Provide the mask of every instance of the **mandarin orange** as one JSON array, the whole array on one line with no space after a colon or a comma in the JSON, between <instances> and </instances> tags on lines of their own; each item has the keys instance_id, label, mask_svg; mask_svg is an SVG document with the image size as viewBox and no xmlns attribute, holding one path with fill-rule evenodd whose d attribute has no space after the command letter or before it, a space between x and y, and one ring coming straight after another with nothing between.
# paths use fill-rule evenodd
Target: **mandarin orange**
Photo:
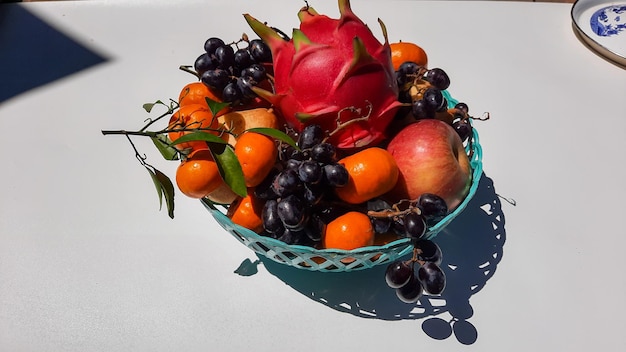
<instances>
[{"instance_id":1,"label":"mandarin orange","mask_svg":"<svg viewBox=\"0 0 626 352\"><path fill-rule=\"evenodd\" d=\"M238 159L242 169L246 186L249 187L254 187L260 184L266 177L275 165L278 152L274 139L268 136L259 133L251 132L247 132L240 135L234 148L234 152Z\"/></svg>"},{"instance_id":2,"label":"mandarin orange","mask_svg":"<svg viewBox=\"0 0 626 352\"><path fill-rule=\"evenodd\" d=\"M377 147L370 147L339 160L339 163L345 166L349 175L348 183L343 187L334 188L336 195L342 200L351 204L359 204L384 194L393 189L398 179L399 173L398 167L392 155L384 149Z\"/></svg>"},{"instance_id":3,"label":"mandarin orange","mask_svg":"<svg viewBox=\"0 0 626 352\"><path fill-rule=\"evenodd\" d=\"M419 46L417 44L409 42L404 42L400 41L400 42L390 44L391 54L392 63L395 71L397 71L401 64L408 61L414 62L423 67L427 67L428 60L426 52Z\"/></svg>"},{"instance_id":4,"label":"mandarin orange","mask_svg":"<svg viewBox=\"0 0 626 352\"><path fill-rule=\"evenodd\" d=\"M200 104L190 104L181 107L172 115L169 122L168 129L173 131L168 132L168 136L172 142L195 129L203 129L204 132L208 132L217 135L219 134L220 125L217 117L213 117L213 115L207 106ZM174 145L177 149L182 150L190 148L194 150L207 148L207 144L203 141L191 141ZM180 130L185 129L185 131Z\"/></svg>"},{"instance_id":5,"label":"mandarin orange","mask_svg":"<svg viewBox=\"0 0 626 352\"><path fill-rule=\"evenodd\" d=\"M193 198L200 198L204 197L224 183L217 165L208 149L203 149L194 151L183 161L181 162L176 171L176 183L180 191L187 196Z\"/></svg>"},{"instance_id":6,"label":"mandarin orange","mask_svg":"<svg viewBox=\"0 0 626 352\"><path fill-rule=\"evenodd\" d=\"M246 197L239 197L230 204L226 215L230 218L232 222L260 234L263 229L262 212L264 203L263 201L255 197L253 190L248 190Z\"/></svg>"},{"instance_id":7,"label":"mandarin orange","mask_svg":"<svg viewBox=\"0 0 626 352\"><path fill-rule=\"evenodd\" d=\"M196 104L203 105L208 108L207 98L216 102L223 102L219 95L214 92L210 87L201 82L191 82L184 86L182 90L180 91L178 104L181 106ZM225 107L216 114L216 116L219 116L230 111L230 107Z\"/></svg>"},{"instance_id":8,"label":"mandarin orange","mask_svg":"<svg viewBox=\"0 0 626 352\"><path fill-rule=\"evenodd\" d=\"M328 223L322 238L322 244L323 248L329 248L347 250L352 250L358 248L372 245L374 242L375 233L370 220L366 214L360 212L352 211L340 216Z\"/></svg>"}]
</instances>

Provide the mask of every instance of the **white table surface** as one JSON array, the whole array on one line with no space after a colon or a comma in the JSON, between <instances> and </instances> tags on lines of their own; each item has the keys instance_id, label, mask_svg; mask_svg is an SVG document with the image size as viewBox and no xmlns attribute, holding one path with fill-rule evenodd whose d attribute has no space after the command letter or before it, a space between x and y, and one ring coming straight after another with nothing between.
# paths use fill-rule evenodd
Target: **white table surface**
<instances>
[{"instance_id":1,"label":"white table surface","mask_svg":"<svg viewBox=\"0 0 626 352\"><path fill-rule=\"evenodd\" d=\"M626 70L604 60L581 44L572 31L569 4L498 2L353 1L353 10L379 34L377 16L386 22L391 40L412 40L427 49L431 66L443 67L452 78L451 94L468 103L473 114L491 113L490 121L477 123L484 151L484 178L475 201L437 240L443 248L448 278L448 288L441 298L424 297L417 306L400 303L385 285L382 268L345 274L317 274L263 261L220 228L199 202L177 195L175 220L159 210L155 189L124 137L100 135L101 129L137 129L146 117L142 103L173 98L192 77L177 69L180 64L192 64L208 36L232 39L249 30L240 14L248 12L284 30L296 26L300 3L284 0L257 2L233 0L223 4L194 1L74 1L19 4L29 12L108 59L106 62L0 102L0 292L0 351L245 351L331 351L418 350L429 351L623 351L626 347L626 277L623 273L625 240L626 158ZM135 141L153 164L171 175L176 165L162 160L147 139ZM335 2L309 1L318 11L337 17ZM234 272L243 264L248 271L241 275ZM515 199L515 207L502 199Z\"/></svg>"}]
</instances>

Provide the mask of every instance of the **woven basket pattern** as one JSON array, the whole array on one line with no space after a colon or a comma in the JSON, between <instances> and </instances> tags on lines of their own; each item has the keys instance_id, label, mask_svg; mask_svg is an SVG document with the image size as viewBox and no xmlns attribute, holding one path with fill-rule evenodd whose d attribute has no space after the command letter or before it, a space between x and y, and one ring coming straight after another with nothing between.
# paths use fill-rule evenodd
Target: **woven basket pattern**
<instances>
[{"instance_id":1,"label":"woven basket pattern","mask_svg":"<svg viewBox=\"0 0 626 352\"><path fill-rule=\"evenodd\" d=\"M243 244L255 252L277 262L307 270L327 272L343 272L367 269L378 265L392 262L412 252L412 246L409 239L400 239L381 246L370 246L349 251L330 249L316 249L308 246L288 245L278 240L258 234L234 223L225 215L227 209L219 207L206 200L202 200L203 204L221 226ZM424 238L432 239L462 212L476 192L482 173L482 150L479 140L478 133L474 127L471 143L467 143L466 150L469 156L472 169L472 182L468 195L460 205L446 217L428 229ZM449 105L453 106L457 102L447 94Z\"/></svg>"}]
</instances>

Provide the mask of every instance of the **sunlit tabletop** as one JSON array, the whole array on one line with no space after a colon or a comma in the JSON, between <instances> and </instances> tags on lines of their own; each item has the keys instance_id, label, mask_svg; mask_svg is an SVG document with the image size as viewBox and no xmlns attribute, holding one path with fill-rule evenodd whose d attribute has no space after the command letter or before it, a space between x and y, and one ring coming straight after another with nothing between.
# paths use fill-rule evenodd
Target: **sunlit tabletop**
<instances>
[{"instance_id":1,"label":"sunlit tabletop","mask_svg":"<svg viewBox=\"0 0 626 352\"><path fill-rule=\"evenodd\" d=\"M199 202L177 194L174 220L160 209L154 186L123 136L102 136L101 129L137 129L148 116L141 104L177 97L181 88L193 78L178 67L192 64L208 37L238 38L243 32L252 33L240 14L250 13L288 31L297 25L296 12L303 3L285 0L249 1L74 1L0 5L0 150L0 351L320 351L463 351L625 351L626 277L624 273L626 174L626 70L601 58L582 43L572 29L569 4L510 2L353 1L353 9L379 35L378 17L386 23L390 40L416 41L428 52L430 66L444 68L451 78L450 94L467 103L474 115L490 114L490 120L476 122L484 152L484 174L477 194L466 210L436 240L443 249L448 286L441 297L425 296L415 305L401 303L383 281L384 266L351 273L317 273L291 268L255 255L220 227ZM149 139L135 142L154 165L171 174L176 165L159 158ZM336 1L308 1L320 12L337 18Z\"/></svg>"}]
</instances>

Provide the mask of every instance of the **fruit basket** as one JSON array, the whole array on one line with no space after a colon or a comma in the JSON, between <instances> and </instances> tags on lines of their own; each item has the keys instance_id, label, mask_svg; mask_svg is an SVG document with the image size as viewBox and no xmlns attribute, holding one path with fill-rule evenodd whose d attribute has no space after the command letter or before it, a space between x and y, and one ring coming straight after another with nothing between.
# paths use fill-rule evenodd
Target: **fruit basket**
<instances>
[{"instance_id":1,"label":"fruit basket","mask_svg":"<svg viewBox=\"0 0 626 352\"><path fill-rule=\"evenodd\" d=\"M226 215L227 207L222 207L202 198L202 203L218 223L236 239L251 250L274 261L301 269L324 272L346 272L371 268L377 265L388 264L408 255L413 252L413 246L409 238L402 238L383 245L363 247L354 250L318 249L309 246L297 245L289 245L276 239L258 234L251 230L233 223ZM473 127L470 142L466 143L466 150L470 159L472 171L472 182L468 193L464 200L448 215L427 230L423 237L425 239L432 239L460 214L461 214L476 192L482 173L482 151L477 130ZM450 106L454 106L457 102L445 91Z\"/></svg>"},{"instance_id":2,"label":"fruit basket","mask_svg":"<svg viewBox=\"0 0 626 352\"><path fill-rule=\"evenodd\" d=\"M387 264L385 280L403 302L416 302L423 292L438 295L445 287L441 248L432 240L465 209L477 191L482 173L482 151L474 121L489 119L471 117L468 105L449 95L450 77L440 67L429 67L426 52L415 43L401 41L390 43L384 23L378 20L385 40L381 43L351 8L349 0L338 0L340 19L331 19L306 4L298 13L301 28L295 28L291 36L245 13L244 19L259 38L251 40L246 34L231 43L215 36L207 39L193 66L179 67L196 78L183 87L177 100L143 104L148 114L156 106L168 108L162 116L150 118L141 130L101 131L106 134L125 135L141 165L147 169L156 187L161 205L166 204L169 217L174 217L174 189L200 202L224 230L258 255L298 269L323 272L350 272ZM178 162L174 181L150 164L131 140L131 136L149 137L165 159ZM166 128L149 130L163 119L169 120Z\"/></svg>"}]
</instances>

